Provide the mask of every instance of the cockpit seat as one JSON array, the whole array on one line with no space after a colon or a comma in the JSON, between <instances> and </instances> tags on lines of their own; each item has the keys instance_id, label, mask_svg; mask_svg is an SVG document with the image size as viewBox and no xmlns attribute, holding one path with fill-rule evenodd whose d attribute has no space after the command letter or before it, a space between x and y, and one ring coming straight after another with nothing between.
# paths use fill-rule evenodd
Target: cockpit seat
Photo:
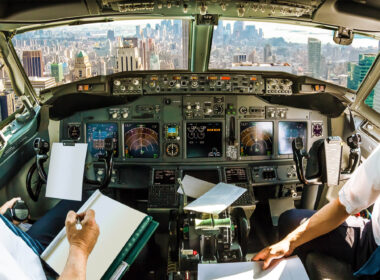
<instances>
[{"instance_id":1,"label":"cockpit seat","mask_svg":"<svg viewBox=\"0 0 380 280\"><path fill-rule=\"evenodd\" d=\"M350 265L335 258L327 255L316 252L310 252L306 257L305 263L305 267L309 276L310 280L325 280L329 279L334 280L345 280L358 279L353 276L353 270Z\"/></svg>"}]
</instances>

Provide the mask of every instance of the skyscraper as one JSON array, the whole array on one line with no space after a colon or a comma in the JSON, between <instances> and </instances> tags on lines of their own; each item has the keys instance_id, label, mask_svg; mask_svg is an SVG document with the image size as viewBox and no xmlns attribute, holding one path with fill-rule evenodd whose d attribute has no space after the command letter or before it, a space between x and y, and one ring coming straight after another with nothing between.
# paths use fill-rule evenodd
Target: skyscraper
<instances>
[{"instance_id":1,"label":"skyscraper","mask_svg":"<svg viewBox=\"0 0 380 280\"><path fill-rule=\"evenodd\" d=\"M9 116L15 112L15 97L14 93L11 93L3 92L1 93L0 94L0 121L5 119Z\"/></svg>"},{"instance_id":2,"label":"skyscraper","mask_svg":"<svg viewBox=\"0 0 380 280\"><path fill-rule=\"evenodd\" d=\"M32 76L38 77L42 77L43 73L44 65L42 57L42 51L40 50L37 50L33 51L23 51L22 58L24 68L28 77L34 77Z\"/></svg>"},{"instance_id":3,"label":"skyscraper","mask_svg":"<svg viewBox=\"0 0 380 280\"><path fill-rule=\"evenodd\" d=\"M54 77L56 82L60 82L62 81L64 76L63 75L63 64L61 63L52 63L51 66L51 76Z\"/></svg>"},{"instance_id":4,"label":"skyscraper","mask_svg":"<svg viewBox=\"0 0 380 280\"><path fill-rule=\"evenodd\" d=\"M321 59L321 41L315 38L308 38L308 71L313 77L318 78L320 77Z\"/></svg>"},{"instance_id":5,"label":"skyscraper","mask_svg":"<svg viewBox=\"0 0 380 280\"><path fill-rule=\"evenodd\" d=\"M90 63L87 55L84 51L80 51L76 57L75 59L74 72L74 80L82 79L91 77L91 63Z\"/></svg>"},{"instance_id":6,"label":"skyscraper","mask_svg":"<svg viewBox=\"0 0 380 280\"><path fill-rule=\"evenodd\" d=\"M376 56L376 54L359 54L359 60L357 64L353 63L349 63L348 66L348 72L347 87L354 90L357 90L375 60ZM366 104L372 108L374 105L374 91L373 89L365 101Z\"/></svg>"},{"instance_id":7,"label":"skyscraper","mask_svg":"<svg viewBox=\"0 0 380 280\"><path fill-rule=\"evenodd\" d=\"M373 100L373 109L374 109L378 112L380 113L380 81L378 81L374 89Z\"/></svg>"},{"instance_id":8,"label":"skyscraper","mask_svg":"<svg viewBox=\"0 0 380 280\"><path fill-rule=\"evenodd\" d=\"M134 44L137 43L137 38L124 38L122 44L117 50L117 65L116 67L118 72L129 71L137 70L141 69L141 66L142 62L137 46Z\"/></svg>"},{"instance_id":9,"label":"skyscraper","mask_svg":"<svg viewBox=\"0 0 380 280\"><path fill-rule=\"evenodd\" d=\"M107 39L111 40L112 41L116 40L115 39L114 32L113 30L108 30L107 33Z\"/></svg>"},{"instance_id":10,"label":"skyscraper","mask_svg":"<svg viewBox=\"0 0 380 280\"><path fill-rule=\"evenodd\" d=\"M264 63L267 63L272 62L272 56L271 45L267 44L266 44L264 48Z\"/></svg>"}]
</instances>

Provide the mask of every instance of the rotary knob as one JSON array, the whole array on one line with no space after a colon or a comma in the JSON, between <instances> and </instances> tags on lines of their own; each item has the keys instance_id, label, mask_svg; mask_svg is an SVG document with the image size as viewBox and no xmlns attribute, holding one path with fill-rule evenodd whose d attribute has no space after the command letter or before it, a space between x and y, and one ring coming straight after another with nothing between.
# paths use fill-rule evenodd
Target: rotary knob
<instances>
[{"instance_id":1,"label":"rotary knob","mask_svg":"<svg viewBox=\"0 0 380 280\"><path fill-rule=\"evenodd\" d=\"M128 119L129 113L127 112L123 112L122 114L122 118L126 119L127 117Z\"/></svg>"},{"instance_id":2,"label":"rotary knob","mask_svg":"<svg viewBox=\"0 0 380 280\"><path fill-rule=\"evenodd\" d=\"M139 86L139 82L140 83L138 79L133 79L132 81L133 85L137 86L138 84Z\"/></svg>"},{"instance_id":3,"label":"rotary knob","mask_svg":"<svg viewBox=\"0 0 380 280\"><path fill-rule=\"evenodd\" d=\"M119 80L114 80L114 85L116 86L120 86L121 85L121 81Z\"/></svg>"}]
</instances>

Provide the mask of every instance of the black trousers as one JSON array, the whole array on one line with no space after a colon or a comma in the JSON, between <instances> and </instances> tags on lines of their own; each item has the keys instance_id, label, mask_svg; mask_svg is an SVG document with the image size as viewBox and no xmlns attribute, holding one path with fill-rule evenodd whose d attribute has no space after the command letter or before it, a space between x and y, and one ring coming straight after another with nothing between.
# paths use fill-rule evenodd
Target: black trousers
<instances>
[{"instance_id":1,"label":"black trousers","mask_svg":"<svg viewBox=\"0 0 380 280\"><path fill-rule=\"evenodd\" d=\"M372 222L361 218L351 217L334 230L302 245L297 248L294 253L300 256L301 259L304 259L308 252L315 251L334 257L349 264L351 264L353 271L357 271L369 258L374 251L378 246L374 239L372 228ZM312 210L300 209L294 209L284 212L279 219L279 234L281 239L300 225L302 221L312 216L316 212Z\"/></svg>"}]
</instances>

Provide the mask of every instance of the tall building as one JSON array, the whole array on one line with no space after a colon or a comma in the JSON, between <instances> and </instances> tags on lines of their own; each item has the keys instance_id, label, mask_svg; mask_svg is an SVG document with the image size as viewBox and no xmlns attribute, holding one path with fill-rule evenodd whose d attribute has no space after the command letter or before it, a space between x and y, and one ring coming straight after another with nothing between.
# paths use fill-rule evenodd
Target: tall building
<instances>
[{"instance_id":1,"label":"tall building","mask_svg":"<svg viewBox=\"0 0 380 280\"><path fill-rule=\"evenodd\" d=\"M308 38L308 72L314 77L319 78L320 76L321 70L320 72L321 64L321 41L315 38Z\"/></svg>"},{"instance_id":2,"label":"tall building","mask_svg":"<svg viewBox=\"0 0 380 280\"><path fill-rule=\"evenodd\" d=\"M142 66L142 62L137 45L137 38L124 38L122 42L123 44L117 50L117 63L116 69L117 67L117 72L130 71L139 70Z\"/></svg>"},{"instance_id":3,"label":"tall building","mask_svg":"<svg viewBox=\"0 0 380 280\"><path fill-rule=\"evenodd\" d=\"M114 32L113 30L108 30L107 33L107 39L111 40L112 41L116 40L115 39Z\"/></svg>"},{"instance_id":4,"label":"tall building","mask_svg":"<svg viewBox=\"0 0 380 280\"><path fill-rule=\"evenodd\" d=\"M267 63L272 62L272 55L271 46L270 44L266 44L264 48L264 63Z\"/></svg>"},{"instance_id":5,"label":"tall building","mask_svg":"<svg viewBox=\"0 0 380 280\"><path fill-rule=\"evenodd\" d=\"M375 60L376 56L376 54L359 54L359 59L358 63L349 63L348 66L348 70L347 87L354 90L357 90ZM374 106L374 102L373 98L374 94L374 90L373 89L365 101L366 104L372 108Z\"/></svg>"},{"instance_id":6,"label":"tall building","mask_svg":"<svg viewBox=\"0 0 380 280\"><path fill-rule=\"evenodd\" d=\"M24 68L28 77L42 77L43 73L44 65L42 57L42 51L40 50L35 50L33 51L23 51L22 58Z\"/></svg>"},{"instance_id":7,"label":"tall building","mask_svg":"<svg viewBox=\"0 0 380 280\"><path fill-rule=\"evenodd\" d=\"M242 63L247 61L247 55L245 54L236 54L238 55L234 55L233 58L233 63Z\"/></svg>"},{"instance_id":8,"label":"tall building","mask_svg":"<svg viewBox=\"0 0 380 280\"><path fill-rule=\"evenodd\" d=\"M374 89L373 100L373 109L380 113L380 81L378 81Z\"/></svg>"},{"instance_id":9,"label":"tall building","mask_svg":"<svg viewBox=\"0 0 380 280\"><path fill-rule=\"evenodd\" d=\"M63 72L63 64L61 63L52 63L51 66L51 76L54 77L56 82L60 82L62 81L64 77Z\"/></svg>"},{"instance_id":10,"label":"tall building","mask_svg":"<svg viewBox=\"0 0 380 280\"><path fill-rule=\"evenodd\" d=\"M37 94L38 96L40 93L40 91L51 87L56 86L55 78L53 77L30 77L29 79L33 88ZM12 85L10 80L6 80L5 83L5 90L12 93L14 92ZM17 103L17 99L16 102L16 110L19 105Z\"/></svg>"},{"instance_id":11,"label":"tall building","mask_svg":"<svg viewBox=\"0 0 380 280\"><path fill-rule=\"evenodd\" d=\"M4 92L0 93L0 121L5 119L9 116L15 112L15 97L14 93L13 93Z\"/></svg>"},{"instance_id":12,"label":"tall building","mask_svg":"<svg viewBox=\"0 0 380 280\"><path fill-rule=\"evenodd\" d=\"M82 79L91 77L91 63L90 63L87 55L84 51L80 51L76 57L75 59L74 72L74 80Z\"/></svg>"}]
</instances>

